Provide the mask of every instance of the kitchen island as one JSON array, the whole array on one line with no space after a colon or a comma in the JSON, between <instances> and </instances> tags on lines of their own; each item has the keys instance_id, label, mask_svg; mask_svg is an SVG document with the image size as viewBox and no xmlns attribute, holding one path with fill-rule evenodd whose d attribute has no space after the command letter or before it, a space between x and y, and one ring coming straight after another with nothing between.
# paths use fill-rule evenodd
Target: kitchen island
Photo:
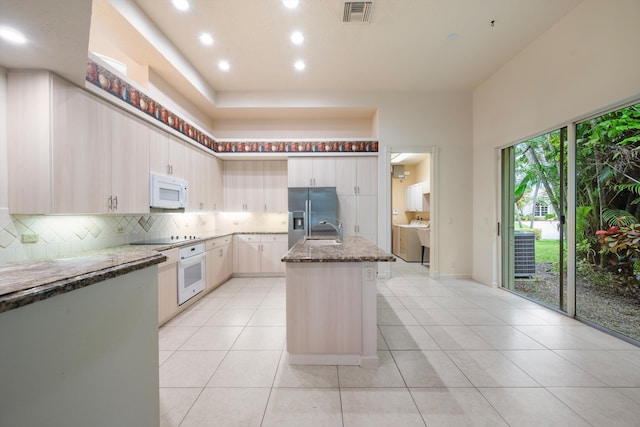
<instances>
[{"instance_id":1,"label":"kitchen island","mask_svg":"<svg viewBox=\"0 0 640 427\"><path fill-rule=\"evenodd\" d=\"M2 370L0 385L0 425L7 426L155 426L159 425L157 303L157 265L165 260L165 256L155 251L125 247L98 251L69 258L5 264L0 267L0 363Z\"/></svg>"},{"instance_id":2,"label":"kitchen island","mask_svg":"<svg viewBox=\"0 0 640 427\"><path fill-rule=\"evenodd\" d=\"M394 262L395 258L364 238L358 237L348 237L338 244L335 240L303 239L296 243L282 259L286 264L287 350L290 364L317 365L359 365L365 367L375 367L378 363L377 349L376 262Z\"/></svg>"}]
</instances>

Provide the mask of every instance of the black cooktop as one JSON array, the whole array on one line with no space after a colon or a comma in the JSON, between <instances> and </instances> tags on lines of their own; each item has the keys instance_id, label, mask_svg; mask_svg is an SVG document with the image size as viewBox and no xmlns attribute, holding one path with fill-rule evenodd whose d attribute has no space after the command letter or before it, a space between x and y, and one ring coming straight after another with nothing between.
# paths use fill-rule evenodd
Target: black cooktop
<instances>
[{"instance_id":1,"label":"black cooktop","mask_svg":"<svg viewBox=\"0 0 640 427\"><path fill-rule=\"evenodd\" d=\"M194 236L171 236L171 237L155 239L139 241L137 242L131 242L130 245L166 245L187 242L198 238Z\"/></svg>"}]
</instances>

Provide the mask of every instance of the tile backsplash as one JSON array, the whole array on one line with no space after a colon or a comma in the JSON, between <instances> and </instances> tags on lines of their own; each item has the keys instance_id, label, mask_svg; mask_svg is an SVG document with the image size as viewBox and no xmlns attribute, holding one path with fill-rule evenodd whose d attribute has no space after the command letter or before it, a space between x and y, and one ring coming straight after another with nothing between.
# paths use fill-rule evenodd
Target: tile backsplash
<instances>
[{"instance_id":1,"label":"tile backsplash","mask_svg":"<svg viewBox=\"0 0 640 427\"><path fill-rule=\"evenodd\" d=\"M139 240L166 237L170 235L200 235L214 232L216 228L216 214L165 213L138 215L94 215L72 216L10 215L7 209L0 209L0 263L29 260L65 257L79 252L122 245ZM29 244L28 240L38 240Z\"/></svg>"},{"instance_id":2,"label":"tile backsplash","mask_svg":"<svg viewBox=\"0 0 640 427\"><path fill-rule=\"evenodd\" d=\"M123 245L136 241L167 237L173 235L193 235L197 237L222 231L235 232L287 232L287 213L210 213L206 214L186 213L159 213L139 215L52 215L10 215L7 209L0 208L0 263L41 259L66 257L80 252ZM37 241L31 243L27 242L30 238Z\"/></svg>"}]
</instances>

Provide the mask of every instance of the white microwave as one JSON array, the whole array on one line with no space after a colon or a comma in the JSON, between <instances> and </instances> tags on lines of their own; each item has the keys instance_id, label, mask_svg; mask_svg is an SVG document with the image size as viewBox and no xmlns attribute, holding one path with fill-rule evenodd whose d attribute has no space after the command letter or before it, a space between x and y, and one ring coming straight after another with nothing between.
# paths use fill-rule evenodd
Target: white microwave
<instances>
[{"instance_id":1,"label":"white microwave","mask_svg":"<svg viewBox=\"0 0 640 427\"><path fill-rule=\"evenodd\" d=\"M150 179L150 208L177 209L188 207L188 181L173 177L155 174L151 174Z\"/></svg>"}]
</instances>

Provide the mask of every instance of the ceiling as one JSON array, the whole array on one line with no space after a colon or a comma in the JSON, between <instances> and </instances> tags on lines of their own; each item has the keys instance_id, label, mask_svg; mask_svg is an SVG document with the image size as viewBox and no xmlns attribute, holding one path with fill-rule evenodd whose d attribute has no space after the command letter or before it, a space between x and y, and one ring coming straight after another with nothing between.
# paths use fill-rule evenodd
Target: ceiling
<instances>
[{"instance_id":1,"label":"ceiling","mask_svg":"<svg viewBox=\"0 0 640 427\"><path fill-rule=\"evenodd\" d=\"M48 68L76 82L83 80L88 49L113 57L134 68L147 69L149 75L160 79L185 96L195 106L212 117L238 118L242 116L217 104L216 97L224 92L271 91L329 92L390 91L471 91L578 4L578 0L374 0L370 23L342 23L344 0L301 0L297 9L286 9L281 0L190 0L191 8L183 13L175 9L170 0L94 0L90 6L87 0L3 0L0 6L0 25L11 24L23 31L29 40L25 47L8 47L0 39L0 65L9 68ZM305 41L297 47L289 41L293 30L302 31ZM212 46L203 46L198 39L200 33L207 31L215 40ZM227 59L232 67L226 72L218 70L217 64L220 59ZM307 68L300 73L292 65L298 58L305 61ZM355 117L374 116L374 108L352 113ZM271 117L268 113L256 108L251 114Z\"/></svg>"}]
</instances>

